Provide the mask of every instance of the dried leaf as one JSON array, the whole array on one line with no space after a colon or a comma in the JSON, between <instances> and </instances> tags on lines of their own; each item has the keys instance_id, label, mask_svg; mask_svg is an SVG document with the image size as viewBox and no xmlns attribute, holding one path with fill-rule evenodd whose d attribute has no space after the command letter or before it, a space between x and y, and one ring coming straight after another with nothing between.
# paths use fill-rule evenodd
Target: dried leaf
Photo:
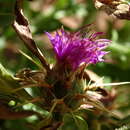
<instances>
[{"instance_id":1,"label":"dried leaf","mask_svg":"<svg viewBox=\"0 0 130 130\"><path fill-rule=\"evenodd\" d=\"M23 14L22 6L23 0L16 0L15 9L15 14L16 18L12 25L18 35L22 41L24 41L25 44L28 49L40 60L43 66L44 67L45 67L48 72L50 69L48 64L45 59L45 58L37 47L34 40L32 39L32 35L30 30L28 21L27 19Z\"/></svg>"},{"instance_id":2,"label":"dried leaf","mask_svg":"<svg viewBox=\"0 0 130 130\"><path fill-rule=\"evenodd\" d=\"M87 95L86 98L87 102L86 100L86 104L87 104L91 105L100 110L106 112L115 117L119 118L116 114L111 111L108 110L101 101L96 99L89 95Z\"/></svg>"},{"instance_id":3,"label":"dried leaf","mask_svg":"<svg viewBox=\"0 0 130 130\"><path fill-rule=\"evenodd\" d=\"M103 83L103 78L98 76L98 75L90 70L86 69L88 70L85 70L85 75L84 73L86 79L87 78L88 80L89 77L89 81L90 80L97 83L97 82L101 84ZM88 75L88 78L87 77Z\"/></svg>"},{"instance_id":4,"label":"dried leaf","mask_svg":"<svg viewBox=\"0 0 130 130\"><path fill-rule=\"evenodd\" d=\"M107 14L116 16L117 18L121 19L125 19L130 20L130 6L128 2L120 0L95 0L95 6L97 9L104 10L106 13L107 11Z\"/></svg>"}]
</instances>

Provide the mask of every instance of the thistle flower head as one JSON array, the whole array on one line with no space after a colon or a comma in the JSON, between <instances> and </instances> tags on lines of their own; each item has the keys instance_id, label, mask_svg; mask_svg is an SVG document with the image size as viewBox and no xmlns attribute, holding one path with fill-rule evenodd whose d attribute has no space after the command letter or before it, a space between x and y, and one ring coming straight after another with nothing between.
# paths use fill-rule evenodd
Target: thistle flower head
<instances>
[{"instance_id":1,"label":"thistle flower head","mask_svg":"<svg viewBox=\"0 0 130 130\"><path fill-rule=\"evenodd\" d=\"M57 59L59 63L65 64L69 64L72 68L74 70L78 68L82 63L91 64L97 64L95 63L104 61L103 56L108 53L102 50L107 47L110 40L104 39L97 39L97 36L101 35L103 33L99 32L91 34L89 37L82 37L80 32L71 33L69 32L64 31L64 29L60 29L60 30L56 32L54 36L50 34L47 31L46 33L48 36L50 40L56 54Z\"/></svg>"}]
</instances>

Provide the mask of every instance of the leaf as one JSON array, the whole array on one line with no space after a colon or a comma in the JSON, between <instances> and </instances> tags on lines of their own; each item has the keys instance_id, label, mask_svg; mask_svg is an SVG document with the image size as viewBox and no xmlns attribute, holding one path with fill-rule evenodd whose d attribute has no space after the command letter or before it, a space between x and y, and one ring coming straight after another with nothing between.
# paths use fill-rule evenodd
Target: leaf
<instances>
[{"instance_id":1,"label":"leaf","mask_svg":"<svg viewBox=\"0 0 130 130\"><path fill-rule=\"evenodd\" d=\"M27 18L23 15L22 4L23 4L23 0L16 0L15 9L15 14L16 18L12 25L14 29L20 38L24 43L29 50L39 59L43 66L44 67L49 71L50 69L48 63L47 63L45 58L37 47L34 40L32 39L32 35L30 30L29 25Z\"/></svg>"},{"instance_id":2,"label":"leaf","mask_svg":"<svg viewBox=\"0 0 130 130\"><path fill-rule=\"evenodd\" d=\"M37 66L42 69L42 66L37 63L33 58L29 56L25 53L23 51L19 50L20 53L33 63Z\"/></svg>"},{"instance_id":3,"label":"leaf","mask_svg":"<svg viewBox=\"0 0 130 130\"><path fill-rule=\"evenodd\" d=\"M96 87L109 86L113 86L126 85L130 84L130 82L119 82L115 83L107 83L97 84L99 83L95 84Z\"/></svg>"},{"instance_id":4,"label":"leaf","mask_svg":"<svg viewBox=\"0 0 130 130\"><path fill-rule=\"evenodd\" d=\"M65 114L65 116L63 118L63 125L57 130L88 130L88 126L86 121L81 117L76 115L69 114Z\"/></svg>"},{"instance_id":5,"label":"leaf","mask_svg":"<svg viewBox=\"0 0 130 130\"><path fill-rule=\"evenodd\" d=\"M86 77L85 78L90 78L88 79L94 82L97 82L98 80L98 83L103 83L103 78L97 75L97 74L90 70L86 69L85 72L84 72ZM87 76L88 76L89 77L87 77Z\"/></svg>"},{"instance_id":6,"label":"leaf","mask_svg":"<svg viewBox=\"0 0 130 130\"><path fill-rule=\"evenodd\" d=\"M0 95L2 95L2 93L5 94L14 95L10 92L12 92L12 90L17 88L21 86L19 85L18 81L4 68L0 63L0 90L1 94ZM21 90L17 93L15 93L17 96L23 99L29 100L30 98L31 100L31 96L24 90Z\"/></svg>"},{"instance_id":7,"label":"leaf","mask_svg":"<svg viewBox=\"0 0 130 130\"><path fill-rule=\"evenodd\" d=\"M18 82L14 80L13 76L9 74L5 68L0 64L0 90L1 92L10 93L10 92L12 89L17 87L18 86Z\"/></svg>"},{"instance_id":8,"label":"leaf","mask_svg":"<svg viewBox=\"0 0 130 130\"><path fill-rule=\"evenodd\" d=\"M130 11L129 7L130 9L130 5L127 1L123 1L117 0L119 1L115 0L95 0L95 6L98 10L99 9L106 11L107 14L116 16L117 18L122 19L130 20Z\"/></svg>"}]
</instances>

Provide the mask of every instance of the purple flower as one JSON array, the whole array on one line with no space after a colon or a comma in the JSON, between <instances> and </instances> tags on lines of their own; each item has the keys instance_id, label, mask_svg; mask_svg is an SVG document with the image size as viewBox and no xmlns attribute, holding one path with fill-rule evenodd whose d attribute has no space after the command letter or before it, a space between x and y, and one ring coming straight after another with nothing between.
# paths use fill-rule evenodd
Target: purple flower
<instances>
[{"instance_id":1,"label":"purple flower","mask_svg":"<svg viewBox=\"0 0 130 130\"><path fill-rule=\"evenodd\" d=\"M97 64L95 63L104 61L103 56L109 52L102 51L103 49L107 47L110 42L110 40L104 39L97 39L97 35L98 36L104 33L99 32L95 33L90 36L86 38L84 38L82 37L80 32L71 33L69 32L65 32L64 29L60 29L60 31L57 31L54 36L50 34L47 31L46 33L48 36L50 40L56 54L57 59L59 63L65 64L69 64L72 68L74 70L78 68L81 64L81 63L92 64Z\"/></svg>"}]
</instances>

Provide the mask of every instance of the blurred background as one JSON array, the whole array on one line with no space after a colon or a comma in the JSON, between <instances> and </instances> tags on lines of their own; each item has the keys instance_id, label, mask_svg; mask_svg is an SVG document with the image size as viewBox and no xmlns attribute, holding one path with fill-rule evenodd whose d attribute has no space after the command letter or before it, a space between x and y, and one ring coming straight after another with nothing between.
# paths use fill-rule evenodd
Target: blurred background
<instances>
[{"instance_id":1,"label":"blurred background","mask_svg":"<svg viewBox=\"0 0 130 130\"><path fill-rule=\"evenodd\" d=\"M112 40L112 42L108 48L109 54L105 58L107 63L97 63L99 64L89 66L88 68L101 77L104 77L104 81L105 83L130 81L130 21L126 20L120 20L114 17L108 16L104 11L100 11L96 9L92 0L29 0L31 1L24 0L24 14L28 19L30 24L30 28L33 34L33 38L36 42L38 46L46 57L49 63L54 63L54 56L51 45L47 37L44 32L47 31L52 32L58 29L63 25L66 30L71 31L75 31L85 25L93 23L94 25L92 30L98 31L105 32L104 38ZM16 34L11 25L14 18L14 8L15 0L0 0L0 61L7 70L14 74L21 69L26 68L36 69L38 68L22 55L18 52L18 48L31 56L37 61L37 60L26 48L23 43ZM118 104L126 104L118 109L125 113L120 113L120 116L124 117L124 115L129 115L130 111L129 106L130 108L130 89L128 85L123 86L118 86L113 88L118 89L118 96L117 100ZM21 121L6 121L5 129L10 130L17 130L19 126L23 126L24 120ZM113 87L107 86L108 89L112 89ZM19 124L19 125L15 126L16 122ZM3 122L1 119L0 123L2 124Z\"/></svg>"}]
</instances>

